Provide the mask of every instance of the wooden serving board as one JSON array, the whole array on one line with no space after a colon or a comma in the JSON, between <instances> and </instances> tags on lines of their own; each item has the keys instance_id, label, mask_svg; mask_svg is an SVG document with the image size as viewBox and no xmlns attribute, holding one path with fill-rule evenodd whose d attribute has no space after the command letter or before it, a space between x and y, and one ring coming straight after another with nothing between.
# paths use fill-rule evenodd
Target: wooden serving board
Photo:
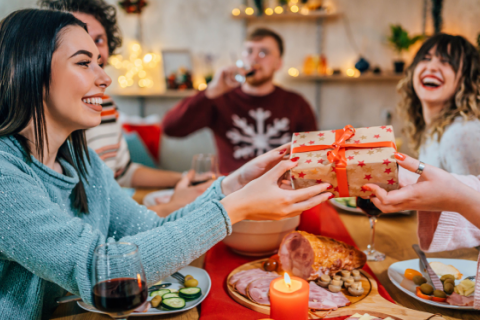
<instances>
[{"instance_id":1,"label":"wooden serving board","mask_svg":"<svg viewBox=\"0 0 480 320\"><path fill-rule=\"evenodd\" d=\"M365 293L359 297L355 297L348 295L346 289L342 289L343 294L352 302L349 306L340 308L335 311L320 311L310 313L310 319L326 319L336 317L351 315L356 313L363 314L367 313L373 316L384 318L389 316L395 320L423 320L441 318L429 313L409 309L392 303L381 297L378 291L378 286L375 280L367 273L361 271L363 288L365 289ZM258 268L262 268L262 262L269 259L261 259L243 265L233 270L227 278L227 289L230 296L238 303L248 308L261 313L270 315L270 307L258 304L237 292L234 287L229 284L230 278L235 274L241 271Z\"/></svg>"}]
</instances>

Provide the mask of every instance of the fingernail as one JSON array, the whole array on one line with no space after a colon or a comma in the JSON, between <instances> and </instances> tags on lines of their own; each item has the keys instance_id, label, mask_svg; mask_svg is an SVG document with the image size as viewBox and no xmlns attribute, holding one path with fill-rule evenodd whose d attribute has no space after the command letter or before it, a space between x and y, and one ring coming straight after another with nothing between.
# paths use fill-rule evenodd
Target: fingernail
<instances>
[{"instance_id":1,"label":"fingernail","mask_svg":"<svg viewBox=\"0 0 480 320\"><path fill-rule=\"evenodd\" d=\"M279 152L280 155L285 153L287 149L285 149L287 148L283 149L280 151Z\"/></svg>"},{"instance_id":2,"label":"fingernail","mask_svg":"<svg viewBox=\"0 0 480 320\"><path fill-rule=\"evenodd\" d=\"M327 199L331 199L335 197L333 194Z\"/></svg>"},{"instance_id":3,"label":"fingernail","mask_svg":"<svg viewBox=\"0 0 480 320\"><path fill-rule=\"evenodd\" d=\"M327 189L329 189L333 188L333 184L332 186L331 183Z\"/></svg>"},{"instance_id":4,"label":"fingernail","mask_svg":"<svg viewBox=\"0 0 480 320\"><path fill-rule=\"evenodd\" d=\"M406 156L404 154L397 152L394 153L395 158L401 161L402 161L406 159Z\"/></svg>"},{"instance_id":5,"label":"fingernail","mask_svg":"<svg viewBox=\"0 0 480 320\"><path fill-rule=\"evenodd\" d=\"M372 189L371 188L367 186L363 186L363 189L367 191L372 191Z\"/></svg>"},{"instance_id":6,"label":"fingernail","mask_svg":"<svg viewBox=\"0 0 480 320\"><path fill-rule=\"evenodd\" d=\"M295 157L289 160L293 161L291 162L295 162L299 160L299 157Z\"/></svg>"}]
</instances>

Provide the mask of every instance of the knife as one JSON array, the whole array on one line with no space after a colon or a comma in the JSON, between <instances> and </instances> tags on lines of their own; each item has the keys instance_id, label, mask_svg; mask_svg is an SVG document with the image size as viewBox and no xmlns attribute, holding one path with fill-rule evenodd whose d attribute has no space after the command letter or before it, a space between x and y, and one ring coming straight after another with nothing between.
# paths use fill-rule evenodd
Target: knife
<instances>
[{"instance_id":1,"label":"knife","mask_svg":"<svg viewBox=\"0 0 480 320\"><path fill-rule=\"evenodd\" d=\"M427 282L429 279L429 283L433 286L435 290L439 290L443 291L443 285L441 281L437 275L433 270L428 262L424 253L419 247L417 244L412 245L412 246L419 258L419 264L423 274L426 275Z\"/></svg>"},{"instance_id":2,"label":"knife","mask_svg":"<svg viewBox=\"0 0 480 320\"><path fill-rule=\"evenodd\" d=\"M76 295L68 295L70 296L66 296L58 298L56 300L57 303L60 304L76 301L80 301L83 299L82 298ZM171 286L171 283L162 283L162 284L151 286L152 287L148 288L148 292L152 292L158 290Z\"/></svg>"}]
</instances>

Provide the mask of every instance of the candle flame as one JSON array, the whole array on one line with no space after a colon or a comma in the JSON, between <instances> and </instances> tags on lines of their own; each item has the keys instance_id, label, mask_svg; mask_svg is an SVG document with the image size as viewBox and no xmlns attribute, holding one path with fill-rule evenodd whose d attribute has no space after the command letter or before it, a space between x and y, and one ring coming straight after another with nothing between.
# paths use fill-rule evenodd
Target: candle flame
<instances>
[{"instance_id":1,"label":"candle flame","mask_svg":"<svg viewBox=\"0 0 480 320\"><path fill-rule=\"evenodd\" d=\"M142 282L141 275L137 273L137 279L139 288L142 289Z\"/></svg>"},{"instance_id":2,"label":"candle flame","mask_svg":"<svg viewBox=\"0 0 480 320\"><path fill-rule=\"evenodd\" d=\"M288 289L292 288L291 287L291 279L288 273L286 272L284 275L284 280L286 284Z\"/></svg>"}]
</instances>

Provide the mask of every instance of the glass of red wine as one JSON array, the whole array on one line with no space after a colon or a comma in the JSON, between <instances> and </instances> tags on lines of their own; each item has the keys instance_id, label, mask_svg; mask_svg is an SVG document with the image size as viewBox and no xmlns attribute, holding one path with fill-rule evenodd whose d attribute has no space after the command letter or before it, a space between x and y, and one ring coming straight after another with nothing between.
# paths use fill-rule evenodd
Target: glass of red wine
<instances>
[{"instance_id":1,"label":"glass of red wine","mask_svg":"<svg viewBox=\"0 0 480 320\"><path fill-rule=\"evenodd\" d=\"M145 273L142 265L138 248L135 244L124 242L116 242L101 245L96 248L94 254L94 260L92 276L92 298L94 307L99 310L106 313L114 319L126 319L137 308L146 302L148 294Z\"/></svg>"},{"instance_id":2,"label":"glass of red wine","mask_svg":"<svg viewBox=\"0 0 480 320\"><path fill-rule=\"evenodd\" d=\"M212 154L195 154L192 160L192 169L195 173L191 183L193 186L204 183L210 180L215 180L219 175L217 156Z\"/></svg>"},{"instance_id":3,"label":"glass of red wine","mask_svg":"<svg viewBox=\"0 0 480 320\"><path fill-rule=\"evenodd\" d=\"M371 230L371 239L370 243L367 248L364 252L367 256L367 261L382 261L386 258L385 254L375 250L375 229L377 221L377 217L381 215L382 213L373 203L370 199L364 199L360 197L357 197L356 204L358 208L359 208L368 216L370 224Z\"/></svg>"}]
</instances>

